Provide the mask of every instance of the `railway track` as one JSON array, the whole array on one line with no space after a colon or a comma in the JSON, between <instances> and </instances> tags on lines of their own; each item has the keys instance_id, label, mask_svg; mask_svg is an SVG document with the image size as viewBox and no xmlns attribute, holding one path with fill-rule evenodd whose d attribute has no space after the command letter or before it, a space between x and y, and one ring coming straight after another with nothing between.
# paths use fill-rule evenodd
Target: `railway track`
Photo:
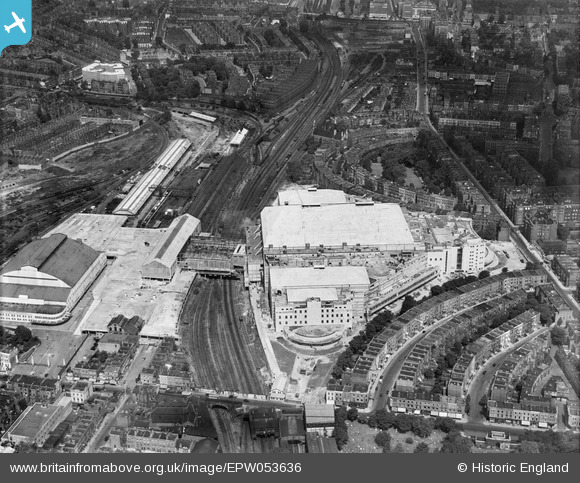
<instances>
[{"instance_id":1,"label":"railway track","mask_svg":"<svg viewBox=\"0 0 580 483\"><path fill-rule=\"evenodd\" d=\"M244 341L243 345L234 344L237 353L239 357L238 361L248 361L241 366L247 386L250 390L248 392L255 394L265 394L265 389L256 373L255 363L249 350L246 337L241 333L240 328L241 321L237 315L235 309L237 301L236 293L234 293L234 281L229 279L221 280L224 291L224 305L226 312L226 319L233 339L237 341Z\"/></svg>"},{"instance_id":2,"label":"railway track","mask_svg":"<svg viewBox=\"0 0 580 483\"><path fill-rule=\"evenodd\" d=\"M79 177L75 186L71 186L63 191L50 192L32 200L21 203L17 208L6 210L0 214L0 224L6 221L6 217L25 217L26 221L18 230L18 232L8 237L3 238L0 247L0 263L7 259L22 246L31 240L32 236L40 235L53 227L59 220L93 205L98 205L104 195L121 187L131 175L142 169L142 163L121 177L107 177L98 181L85 181L83 177ZM162 136L162 142L157 145L157 150L147 158L146 164L152 162L165 148L169 141L167 133L162 127L152 121L150 127ZM58 178L68 181L75 181L75 174ZM61 202L60 206L54 206L57 202Z\"/></svg>"},{"instance_id":3,"label":"railway track","mask_svg":"<svg viewBox=\"0 0 580 483\"><path fill-rule=\"evenodd\" d=\"M224 229L223 236L229 237L236 236L239 232L244 219L255 217L269 200L270 195L275 191L282 181L285 169L293 153L299 149L306 139L312 132L315 124L322 122L338 100L341 86L344 75L337 51L329 42L318 36L315 40L326 61L323 65L320 75L321 79L313 97L293 118L285 129L271 145L262 164L254 169L238 197L232 198L228 204L220 213Z\"/></svg>"},{"instance_id":4,"label":"railway track","mask_svg":"<svg viewBox=\"0 0 580 483\"><path fill-rule=\"evenodd\" d=\"M258 394L265 394L265 388L256 369L260 363L258 357L249 349L247 336L241 332L238 312L236 307L237 299L236 281L215 279L196 282L195 289L200 290L195 299L193 293L189 293L182 316L189 320L190 334L187 338L196 386L204 388Z\"/></svg>"},{"instance_id":5,"label":"railway track","mask_svg":"<svg viewBox=\"0 0 580 483\"><path fill-rule=\"evenodd\" d=\"M221 447L222 452L228 454L237 453L241 453L241 439L240 430L236 431L236 425L240 425L240 422L235 420L232 414L228 410L221 408L212 408L210 411L210 417L218 435L218 441Z\"/></svg>"}]
</instances>

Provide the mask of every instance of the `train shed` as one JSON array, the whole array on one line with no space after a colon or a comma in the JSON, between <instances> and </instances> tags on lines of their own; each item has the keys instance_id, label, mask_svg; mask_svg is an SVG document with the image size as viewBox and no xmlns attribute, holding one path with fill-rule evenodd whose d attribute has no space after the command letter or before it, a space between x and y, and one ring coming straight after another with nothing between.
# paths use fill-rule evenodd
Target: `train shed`
<instances>
[{"instance_id":1,"label":"train shed","mask_svg":"<svg viewBox=\"0 0 580 483\"><path fill-rule=\"evenodd\" d=\"M135 216L151 196L155 188L158 187L177 164L183 157L192 144L188 139L179 139L172 142L161 155L150 170L144 175L114 211L114 215L122 215Z\"/></svg>"},{"instance_id":2,"label":"train shed","mask_svg":"<svg viewBox=\"0 0 580 483\"><path fill-rule=\"evenodd\" d=\"M200 232L200 220L190 215L186 214L175 219L149 255L142 267L142 275L144 279L171 280L177 268L177 260L179 254L188 241L191 236L196 235Z\"/></svg>"}]
</instances>

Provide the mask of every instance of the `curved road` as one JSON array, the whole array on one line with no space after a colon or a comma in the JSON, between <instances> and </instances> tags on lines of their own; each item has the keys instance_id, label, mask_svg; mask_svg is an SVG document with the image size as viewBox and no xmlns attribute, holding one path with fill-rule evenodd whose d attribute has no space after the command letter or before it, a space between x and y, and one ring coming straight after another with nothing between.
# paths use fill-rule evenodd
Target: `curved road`
<instances>
[{"instance_id":1,"label":"curved road","mask_svg":"<svg viewBox=\"0 0 580 483\"><path fill-rule=\"evenodd\" d=\"M497 354L488 360L477 372L470 385L468 394L471 396L470 411L468 417L468 422L475 423L481 423L486 420L481 413L479 403L483 396L487 395L492 381L497 371L503 363L513 352L538 335L549 330L549 327L544 327L521 339L515 344L504 351Z\"/></svg>"}]
</instances>

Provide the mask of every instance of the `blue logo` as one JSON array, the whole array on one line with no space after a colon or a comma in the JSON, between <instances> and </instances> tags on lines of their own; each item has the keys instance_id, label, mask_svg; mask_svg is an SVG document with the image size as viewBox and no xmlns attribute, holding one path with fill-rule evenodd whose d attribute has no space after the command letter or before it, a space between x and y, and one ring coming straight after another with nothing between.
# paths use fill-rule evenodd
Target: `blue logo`
<instances>
[{"instance_id":1,"label":"blue logo","mask_svg":"<svg viewBox=\"0 0 580 483\"><path fill-rule=\"evenodd\" d=\"M23 45L31 41L32 27L31 0L0 0L0 54L5 47L12 45Z\"/></svg>"}]
</instances>

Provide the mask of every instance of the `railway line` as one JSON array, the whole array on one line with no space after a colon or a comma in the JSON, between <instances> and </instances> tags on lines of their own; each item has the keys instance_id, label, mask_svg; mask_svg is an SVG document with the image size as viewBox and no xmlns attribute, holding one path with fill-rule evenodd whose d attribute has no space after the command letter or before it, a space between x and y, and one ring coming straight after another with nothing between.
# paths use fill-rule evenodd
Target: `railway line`
<instances>
[{"instance_id":1,"label":"railway line","mask_svg":"<svg viewBox=\"0 0 580 483\"><path fill-rule=\"evenodd\" d=\"M182 316L187 323L186 337L191 359L195 382L197 386L210 389L233 391L244 393L265 394L266 390L259 374L260 357L250 349L248 337L242 330L237 307L238 288L234 285L240 282L227 279L216 279L204 280L200 279L194 283L193 291L198 291L197 297L188 296Z\"/></svg>"},{"instance_id":2,"label":"railway line","mask_svg":"<svg viewBox=\"0 0 580 483\"><path fill-rule=\"evenodd\" d=\"M240 453L271 454L278 445L275 437L259 437L252 440L249 421L233 414L229 411L220 407L215 407L210 410L210 416L218 434L218 439L223 453Z\"/></svg>"},{"instance_id":3,"label":"railway line","mask_svg":"<svg viewBox=\"0 0 580 483\"><path fill-rule=\"evenodd\" d=\"M227 206L221 212L222 219L221 223L224 227L223 236L230 237L239 234L241 222L245 219L255 217L269 200L269 198L282 181L284 171L292 154L299 149L318 123L322 122L338 100L344 75L338 53L331 43L320 37L315 37L315 41L326 60L320 74L320 81L315 89L315 93L308 103L298 111L285 129L272 144L264 155L264 161L260 166L256 167L241 191L239 197L231 199Z\"/></svg>"},{"instance_id":4,"label":"railway line","mask_svg":"<svg viewBox=\"0 0 580 483\"><path fill-rule=\"evenodd\" d=\"M210 416L217 433L220 446L223 453L229 454L242 452L240 428L236 428L236 426L240 426L240 421L235 420L235 418L228 410L218 407L210 409Z\"/></svg>"},{"instance_id":5,"label":"railway line","mask_svg":"<svg viewBox=\"0 0 580 483\"><path fill-rule=\"evenodd\" d=\"M161 137L161 142L157 144L157 149L150 154L145 162L120 176L108 176L98 180L86 181L84 177L79 176L76 180L74 174L58 178L76 185L70 186L66 190L43 193L40 197L25 201L15 208L8 208L0 213L0 224L7 223L9 217L23 217L27 221L13 234L3 238L0 248L0 264L8 258L23 245L29 242L32 236L38 236L52 228L59 220L93 205L98 205L104 193L114 192L119 188L135 173L152 162L165 148L169 141L166 131L156 123L151 122L150 127L156 131Z\"/></svg>"}]
</instances>

